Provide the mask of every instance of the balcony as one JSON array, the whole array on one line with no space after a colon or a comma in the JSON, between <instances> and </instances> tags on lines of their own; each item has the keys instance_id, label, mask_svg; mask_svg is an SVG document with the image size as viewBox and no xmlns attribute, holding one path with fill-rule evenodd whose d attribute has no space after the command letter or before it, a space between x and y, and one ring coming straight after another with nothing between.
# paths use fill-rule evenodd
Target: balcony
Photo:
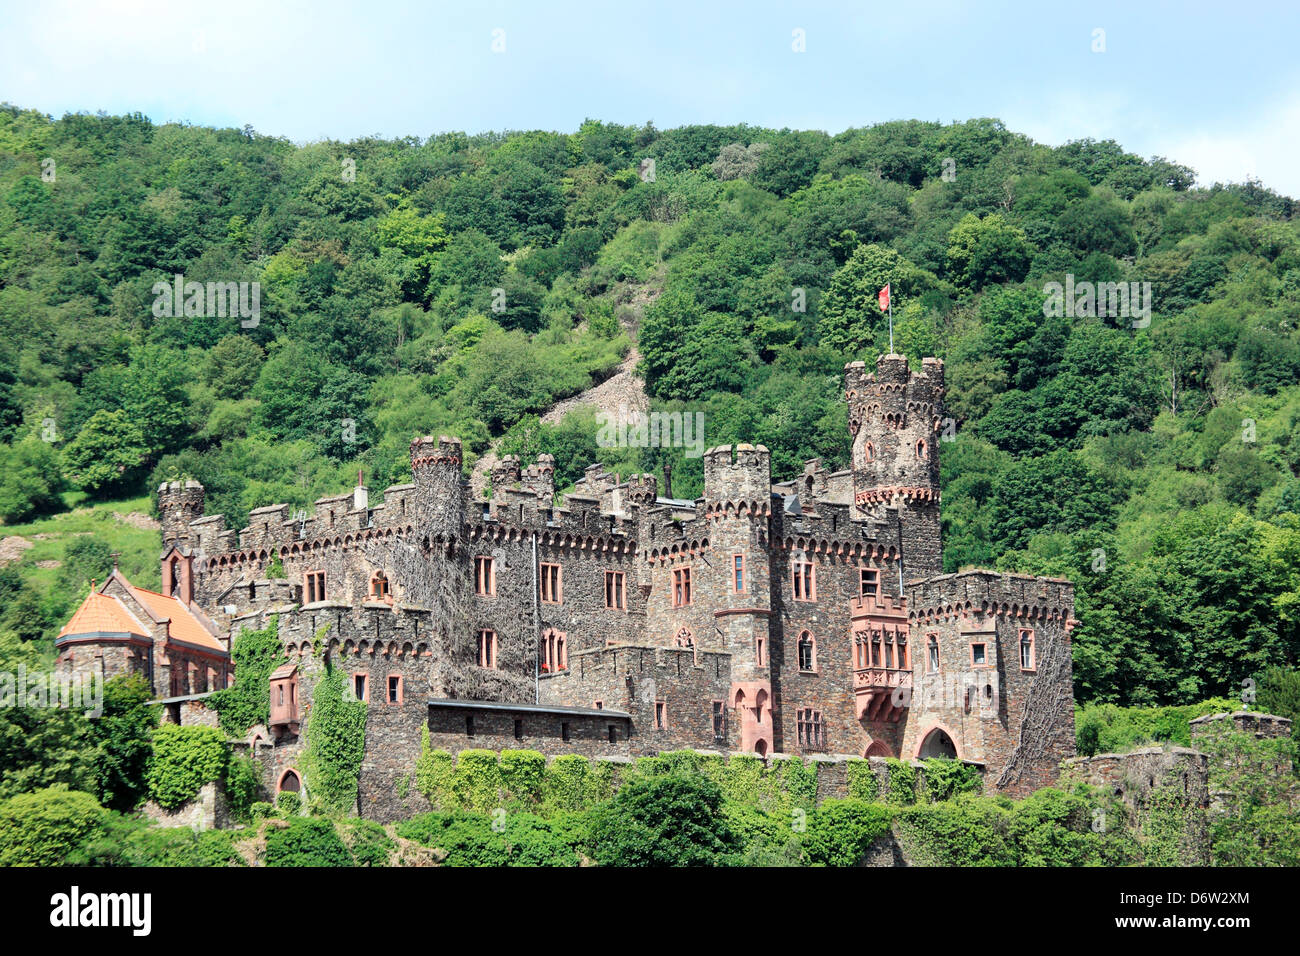
<instances>
[{"instance_id":1,"label":"balcony","mask_svg":"<svg viewBox=\"0 0 1300 956\"><path fill-rule=\"evenodd\" d=\"M911 670L880 667L868 667L854 670L854 687L857 719L862 720L896 722L900 719L910 704L913 676Z\"/></svg>"}]
</instances>

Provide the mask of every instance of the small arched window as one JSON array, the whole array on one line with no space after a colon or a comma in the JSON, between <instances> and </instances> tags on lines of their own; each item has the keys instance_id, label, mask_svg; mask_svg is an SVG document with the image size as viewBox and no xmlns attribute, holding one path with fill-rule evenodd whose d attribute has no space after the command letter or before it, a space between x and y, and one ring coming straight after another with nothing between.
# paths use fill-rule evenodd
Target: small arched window
<instances>
[{"instance_id":1,"label":"small arched window","mask_svg":"<svg viewBox=\"0 0 1300 956\"><path fill-rule=\"evenodd\" d=\"M917 440L916 449L917 459L925 459L927 456L927 445L924 439Z\"/></svg>"},{"instance_id":2,"label":"small arched window","mask_svg":"<svg viewBox=\"0 0 1300 956\"><path fill-rule=\"evenodd\" d=\"M301 780L297 772L292 769L287 769L279 780L278 792L291 792L296 793L301 791Z\"/></svg>"},{"instance_id":3,"label":"small arched window","mask_svg":"<svg viewBox=\"0 0 1300 956\"><path fill-rule=\"evenodd\" d=\"M872 442L867 442L864 447L864 461L869 462L874 461L874 446Z\"/></svg>"},{"instance_id":4,"label":"small arched window","mask_svg":"<svg viewBox=\"0 0 1300 956\"><path fill-rule=\"evenodd\" d=\"M370 578L370 596L372 600L386 601L391 599L391 588L386 576L382 571L378 571Z\"/></svg>"}]
</instances>

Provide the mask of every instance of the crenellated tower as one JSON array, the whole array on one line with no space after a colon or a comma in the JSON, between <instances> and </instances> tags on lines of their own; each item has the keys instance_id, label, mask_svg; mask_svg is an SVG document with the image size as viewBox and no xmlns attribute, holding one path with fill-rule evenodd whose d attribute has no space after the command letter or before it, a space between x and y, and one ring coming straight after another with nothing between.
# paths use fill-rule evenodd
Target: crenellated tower
<instances>
[{"instance_id":1,"label":"crenellated tower","mask_svg":"<svg viewBox=\"0 0 1300 956\"><path fill-rule=\"evenodd\" d=\"M160 485L158 491L158 506L161 522L161 534L164 551L171 545L190 546L195 543L195 536L189 524L203 516L205 504L205 490L202 484L194 480L166 482Z\"/></svg>"},{"instance_id":2,"label":"crenellated tower","mask_svg":"<svg viewBox=\"0 0 1300 956\"><path fill-rule=\"evenodd\" d=\"M886 509L896 509L902 530L905 573L910 577L941 573L939 447L943 418L944 373L941 359L924 358L920 373L912 373L903 355L891 354L878 357L874 374L861 361L845 365L845 393L852 444L854 506L860 515L889 520Z\"/></svg>"},{"instance_id":3,"label":"crenellated tower","mask_svg":"<svg viewBox=\"0 0 1300 956\"><path fill-rule=\"evenodd\" d=\"M446 542L450 546L460 539L466 513L466 492L462 476L462 446L459 439L445 436L438 437L424 436L413 440L410 447L411 463L415 489L415 511L417 526L434 540Z\"/></svg>"}]
</instances>

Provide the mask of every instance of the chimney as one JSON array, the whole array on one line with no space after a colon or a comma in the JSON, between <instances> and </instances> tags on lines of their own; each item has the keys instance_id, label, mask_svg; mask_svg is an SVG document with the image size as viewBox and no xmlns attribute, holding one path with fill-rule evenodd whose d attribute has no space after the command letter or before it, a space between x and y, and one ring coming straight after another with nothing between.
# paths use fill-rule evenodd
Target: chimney
<instances>
[{"instance_id":1,"label":"chimney","mask_svg":"<svg viewBox=\"0 0 1300 956\"><path fill-rule=\"evenodd\" d=\"M364 486L363 479L363 472L359 468L357 485L354 490L353 497L353 511L362 511L368 509L368 489Z\"/></svg>"}]
</instances>

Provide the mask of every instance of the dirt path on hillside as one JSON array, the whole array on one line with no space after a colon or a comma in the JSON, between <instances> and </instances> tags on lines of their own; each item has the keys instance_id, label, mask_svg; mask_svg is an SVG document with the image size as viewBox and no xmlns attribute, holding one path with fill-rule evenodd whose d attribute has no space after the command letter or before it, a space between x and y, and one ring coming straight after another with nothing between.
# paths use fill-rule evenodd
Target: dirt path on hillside
<instances>
[{"instance_id":1,"label":"dirt path on hillside","mask_svg":"<svg viewBox=\"0 0 1300 956\"><path fill-rule=\"evenodd\" d=\"M613 375L580 393L557 402L540 416L541 422L554 426L560 423L567 413L579 407L587 406L611 415L636 411L645 412L649 410L649 400L642 379L634 372L641 358L637 345L637 334L644 311L658 296L660 287L637 286L626 299L618 304L631 308L620 309L620 321L631 342L628 352ZM475 499L482 498L492 469L500 460L498 452L500 440L496 440L476 463L470 477L471 492Z\"/></svg>"}]
</instances>

